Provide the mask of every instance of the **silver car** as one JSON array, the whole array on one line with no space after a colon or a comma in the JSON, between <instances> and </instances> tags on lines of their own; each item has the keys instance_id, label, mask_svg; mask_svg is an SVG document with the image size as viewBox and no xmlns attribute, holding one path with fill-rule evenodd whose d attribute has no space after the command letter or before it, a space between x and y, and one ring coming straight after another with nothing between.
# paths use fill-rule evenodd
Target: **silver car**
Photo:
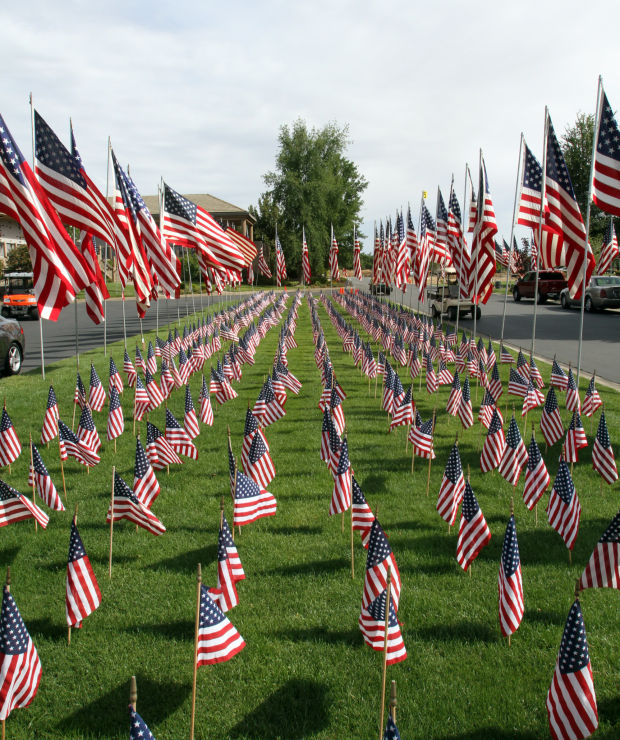
<instances>
[{"instance_id":1,"label":"silver car","mask_svg":"<svg viewBox=\"0 0 620 740\"><path fill-rule=\"evenodd\" d=\"M21 371L25 348L25 339L23 330L18 321L0 316L0 370L6 375L13 375L17 374Z\"/></svg>"},{"instance_id":2,"label":"silver car","mask_svg":"<svg viewBox=\"0 0 620 740\"><path fill-rule=\"evenodd\" d=\"M584 305L585 311L590 312L607 308L620 308L620 276L602 275L593 275L585 291L585 298ZM564 289L561 294L560 298L561 304L564 309L581 306L581 298L575 300L570 297L568 289Z\"/></svg>"}]
</instances>

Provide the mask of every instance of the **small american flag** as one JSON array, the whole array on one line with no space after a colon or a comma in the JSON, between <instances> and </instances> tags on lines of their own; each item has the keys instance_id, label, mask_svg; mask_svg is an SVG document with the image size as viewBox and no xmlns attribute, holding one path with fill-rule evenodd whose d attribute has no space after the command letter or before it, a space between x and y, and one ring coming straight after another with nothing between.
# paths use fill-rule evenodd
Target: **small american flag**
<instances>
[{"instance_id":1,"label":"small american flag","mask_svg":"<svg viewBox=\"0 0 620 740\"><path fill-rule=\"evenodd\" d=\"M581 576L579 584L581 589L606 587L620 589L620 512L618 512L613 519L599 540L595 547L588 563Z\"/></svg>"},{"instance_id":2,"label":"small american flag","mask_svg":"<svg viewBox=\"0 0 620 740\"><path fill-rule=\"evenodd\" d=\"M459 531L458 536L456 555L457 562L466 571L481 551L491 540L491 533L468 480L464 490Z\"/></svg>"},{"instance_id":3,"label":"small american flag","mask_svg":"<svg viewBox=\"0 0 620 740\"><path fill-rule=\"evenodd\" d=\"M246 644L242 637L221 610L214 602L205 586L201 584L200 592L198 640L196 648L196 666L215 664L227 661L242 650Z\"/></svg>"},{"instance_id":4,"label":"small american flag","mask_svg":"<svg viewBox=\"0 0 620 740\"><path fill-rule=\"evenodd\" d=\"M503 454L498 467L498 471L511 485L516 486L520 476L522 466L527 462L527 451L523 442L515 417L513 414L506 436L506 443Z\"/></svg>"},{"instance_id":5,"label":"small american flag","mask_svg":"<svg viewBox=\"0 0 620 740\"><path fill-rule=\"evenodd\" d=\"M602 404L602 400L595 386L595 376L593 375L586 391L582 408L583 412L586 417L591 417Z\"/></svg>"},{"instance_id":6,"label":"small american flag","mask_svg":"<svg viewBox=\"0 0 620 740\"><path fill-rule=\"evenodd\" d=\"M155 535L161 535L167 530L160 520L145 506L139 500L119 474L114 472L114 486L113 499L108 509L106 521L109 525L112 518L115 522L125 518Z\"/></svg>"},{"instance_id":7,"label":"small american flag","mask_svg":"<svg viewBox=\"0 0 620 740\"><path fill-rule=\"evenodd\" d=\"M601 414L597 431L592 450L592 463L593 467L609 485L613 484L618 478L618 473L614 455L609 436L604 411Z\"/></svg>"},{"instance_id":8,"label":"small american flag","mask_svg":"<svg viewBox=\"0 0 620 740\"><path fill-rule=\"evenodd\" d=\"M390 595L389 610L387 604L387 588L372 601L366 606L362 606L361 613L358 621L365 643L375 651L384 651L387 647L386 656L386 665L395 664L408 658L391 593ZM386 632L386 615L387 617L387 635Z\"/></svg>"},{"instance_id":9,"label":"small american flag","mask_svg":"<svg viewBox=\"0 0 620 740\"><path fill-rule=\"evenodd\" d=\"M58 424L59 428L60 456L62 460L66 460L68 455L74 457L80 464L90 467L94 467L100 462L100 458L96 451L83 445L78 438L66 425L63 421L59 419Z\"/></svg>"},{"instance_id":10,"label":"small american flag","mask_svg":"<svg viewBox=\"0 0 620 740\"><path fill-rule=\"evenodd\" d=\"M197 416L194 407L189 384L187 384L185 388L185 395L184 426L185 430L191 439L195 439L200 433Z\"/></svg>"},{"instance_id":11,"label":"small american flag","mask_svg":"<svg viewBox=\"0 0 620 740\"><path fill-rule=\"evenodd\" d=\"M123 369L127 376L127 385L130 387L134 387L136 382L137 374L134 366L126 350L124 352L124 358Z\"/></svg>"},{"instance_id":12,"label":"small american flag","mask_svg":"<svg viewBox=\"0 0 620 740\"><path fill-rule=\"evenodd\" d=\"M536 441L533 434L528 449L528 461L525 476L525 481L523 495L524 502L528 509L532 511L549 485L550 481L550 477Z\"/></svg>"},{"instance_id":13,"label":"small american flag","mask_svg":"<svg viewBox=\"0 0 620 740\"><path fill-rule=\"evenodd\" d=\"M396 611L398 610L401 588L400 575L395 558L384 531L376 517L372 523L369 540L365 576L363 590L362 607L366 607L385 591L387 584L388 569L391 569L391 597Z\"/></svg>"},{"instance_id":14,"label":"small american flag","mask_svg":"<svg viewBox=\"0 0 620 740\"><path fill-rule=\"evenodd\" d=\"M124 387L122 379L115 363L112 357L110 357L109 370L109 391L110 393L111 385L115 385L118 393L123 393Z\"/></svg>"},{"instance_id":15,"label":"small american flag","mask_svg":"<svg viewBox=\"0 0 620 740\"><path fill-rule=\"evenodd\" d=\"M613 217L611 217L605 230L599 259L599 263L597 267L597 273L600 275L604 274L610 267L613 260L618 258L619 252L618 242L613 223ZM620 200L617 202L620 204Z\"/></svg>"},{"instance_id":16,"label":"small american flag","mask_svg":"<svg viewBox=\"0 0 620 740\"><path fill-rule=\"evenodd\" d=\"M349 509L351 505L352 485L351 480L352 476L350 462L348 452L348 445L346 437L342 441L335 463L334 476L334 486L329 511L329 516L341 513Z\"/></svg>"},{"instance_id":17,"label":"small american flag","mask_svg":"<svg viewBox=\"0 0 620 740\"><path fill-rule=\"evenodd\" d=\"M160 493L160 487L153 469L148 459L144 448L139 437L137 437L135 459L133 488L135 495L142 504L150 509L154 501Z\"/></svg>"},{"instance_id":18,"label":"small american flag","mask_svg":"<svg viewBox=\"0 0 620 740\"><path fill-rule=\"evenodd\" d=\"M474 422L473 411L471 400L469 377L466 376L464 382L459 405L457 412L462 424L463 428L466 429L472 426Z\"/></svg>"},{"instance_id":19,"label":"small american flag","mask_svg":"<svg viewBox=\"0 0 620 740\"><path fill-rule=\"evenodd\" d=\"M257 431L253 434L246 457L242 453L242 459L245 473L261 486L264 487L268 486L275 476L275 468L262 433L263 432Z\"/></svg>"},{"instance_id":20,"label":"small american flag","mask_svg":"<svg viewBox=\"0 0 620 740\"><path fill-rule=\"evenodd\" d=\"M452 416L456 416L461 402L462 392L458 371L455 370L451 388L446 407L446 412Z\"/></svg>"},{"instance_id":21,"label":"small american flag","mask_svg":"<svg viewBox=\"0 0 620 740\"><path fill-rule=\"evenodd\" d=\"M458 449L456 442L452 447L444 473L438 496L436 508L440 516L451 526L455 523L457 511L462 499L465 487L462 465Z\"/></svg>"},{"instance_id":22,"label":"small american flag","mask_svg":"<svg viewBox=\"0 0 620 740\"><path fill-rule=\"evenodd\" d=\"M123 410L120 401L119 394L113 382L110 387L109 394L110 400L107 427L107 440L111 441L119 437L124 432L124 421Z\"/></svg>"},{"instance_id":23,"label":"small american flag","mask_svg":"<svg viewBox=\"0 0 620 740\"><path fill-rule=\"evenodd\" d=\"M352 529L360 531L363 547L368 548L370 533L375 517L366 500L361 488L352 475Z\"/></svg>"},{"instance_id":24,"label":"small american flag","mask_svg":"<svg viewBox=\"0 0 620 740\"><path fill-rule=\"evenodd\" d=\"M183 464L183 463L160 430L154 425L147 420L147 445L146 449L149 460L154 469L162 469L171 464Z\"/></svg>"},{"instance_id":25,"label":"small american flag","mask_svg":"<svg viewBox=\"0 0 620 740\"><path fill-rule=\"evenodd\" d=\"M541 416L540 425L541 431L547 444L551 446L557 442L564 434L564 429L554 388L552 385L548 391L547 395Z\"/></svg>"},{"instance_id":26,"label":"small american flag","mask_svg":"<svg viewBox=\"0 0 620 740\"><path fill-rule=\"evenodd\" d=\"M150 408L150 399L144 384L139 376L136 376L134 402L134 417L136 421L141 421Z\"/></svg>"},{"instance_id":27,"label":"small american flag","mask_svg":"<svg viewBox=\"0 0 620 740\"><path fill-rule=\"evenodd\" d=\"M56 488L36 446L31 441L31 450L32 462L29 467L28 485L35 488L39 495L43 500L51 509L59 511L66 510L57 492Z\"/></svg>"},{"instance_id":28,"label":"small american flag","mask_svg":"<svg viewBox=\"0 0 620 740\"><path fill-rule=\"evenodd\" d=\"M541 205L542 177L542 167L524 141L523 167L522 168L523 172L520 191L518 218L517 224L531 227L535 232L539 228Z\"/></svg>"},{"instance_id":29,"label":"small american flag","mask_svg":"<svg viewBox=\"0 0 620 740\"><path fill-rule=\"evenodd\" d=\"M175 418L168 408L166 408L166 439L170 446L177 452L193 459L198 459L198 451L188 434Z\"/></svg>"},{"instance_id":30,"label":"small american flag","mask_svg":"<svg viewBox=\"0 0 620 740\"><path fill-rule=\"evenodd\" d=\"M581 512L580 502L566 462L562 457L560 462L547 507L547 513L549 524L561 536L569 550L573 549L578 534Z\"/></svg>"},{"instance_id":31,"label":"small american flag","mask_svg":"<svg viewBox=\"0 0 620 740\"><path fill-rule=\"evenodd\" d=\"M50 384L47 403L41 434L41 443L46 444L53 440L58 435L58 423L59 413L57 399L53 388Z\"/></svg>"},{"instance_id":32,"label":"small american flag","mask_svg":"<svg viewBox=\"0 0 620 740\"><path fill-rule=\"evenodd\" d=\"M566 374L557 362L556 358L554 357L552 365L550 384L556 388L562 391L566 391L567 389L568 379Z\"/></svg>"},{"instance_id":33,"label":"small american flag","mask_svg":"<svg viewBox=\"0 0 620 740\"><path fill-rule=\"evenodd\" d=\"M517 630L523 617L524 610L523 589L520 560L514 515L511 515L507 525L502 550L498 580L499 612L499 619L502 636L509 636Z\"/></svg>"},{"instance_id":34,"label":"small american flag","mask_svg":"<svg viewBox=\"0 0 620 740\"><path fill-rule=\"evenodd\" d=\"M155 740L155 739L142 717L137 713L134 707L130 705L129 707L130 719L130 734L129 736L130 740Z\"/></svg>"},{"instance_id":35,"label":"small american flag","mask_svg":"<svg viewBox=\"0 0 620 740\"><path fill-rule=\"evenodd\" d=\"M21 493L4 482L0 480L0 527L6 526L10 524L28 519L33 517L44 529L48 525L49 516L34 503Z\"/></svg>"},{"instance_id":36,"label":"small american flag","mask_svg":"<svg viewBox=\"0 0 620 740\"><path fill-rule=\"evenodd\" d=\"M234 514L233 525L238 526L248 524L260 518L275 515L277 510L277 503L275 497L250 478L237 470L236 475L236 485L234 491Z\"/></svg>"},{"instance_id":37,"label":"small american flag","mask_svg":"<svg viewBox=\"0 0 620 740\"><path fill-rule=\"evenodd\" d=\"M218 583L217 587L209 589L209 593L224 614L239 603L238 594L236 588L236 581L229 563L229 556L225 537L221 528L218 538L218 547L217 551L218 563Z\"/></svg>"},{"instance_id":38,"label":"small american flag","mask_svg":"<svg viewBox=\"0 0 620 740\"><path fill-rule=\"evenodd\" d=\"M27 707L35 697L39 686L41 675L41 664L38 654L8 587L4 585L2 607L0 618L0 720L5 721L13 709Z\"/></svg>"},{"instance_id":39,"label":"small american flag","mask_svg":"<svg viewBox=\"0 0 620 740\"><path fill-rule=\"evenodd\" d=\"M566 392L566 408L571 411L581 411L581 406L579 394L574 376L571 367L569 367Z\"/></svg>"},{"instance_id":40,"label":"small american flag","mask_svg":"<svg viewBox=\"0 0 620 740\"><path fill-rule=\"evenodd\" d=\"M106 394L100 379L92 363L91 362L90 377L90 383L88 403L92 410L97 411L101 411L106 399Z\"/></svg>"},{"instance_id":41,"label":"small american flag","mask_svg":"<svg viewBox=\"0 0 620 740\"><path fill-rule=\"evenodd\" d=\"M555 670L546 700L551 735L556 740L576 739L589 737L598 727L598 714L592 672L584 623L579 601L575 600L568 615L563 634Z\"/></svg>"},{"instance_id":42,"label":"small american flag","mask_svg":"<svg viewBox=\"0 0 620 740\"><path fill-rule=\"evenodd\" d=\"M77 430L77 438L82 446L92 452L97 453L101 446L101 442L93 420L89 405L85 405L82 410Z\"/></svg>"},{"instance_id":43,"label":"small american flag","mask_svg":"<svg viewBox=\"0 0 620 740\"><path fill-rule=\"evenodd\" d=\"M0 466L5 466L9 465L17 459L21 452L21 446L14 427L5 407L3 408L2 415L0 422Z\"/></svg>"},{"instance_id":44,"label":"small american flag","mask_svg":"<svg viewBox=\"0 0 620 740\"><path fill-rule=\"evenodd\" d=\"M409 438L413 447L413 454L426 459L435 459L436 455L434 451L433 436L435 418L433 417L426 422L413 423L410 429Z\"/></svg>"},{"instance_id":45,"label":"small american flag","mask_svg":"<svg viewBox=\"0 0 620 740\"><path fill-rule=\"evenodd\" d=\"M501 420L496 408L493 412L487 435L485 439L481 453L480 461L480 465L482 472L488 472L498 467L503 456L506 445L506 440Z\"/></svg>"},{"instance_id":46,"label":"small american flag","mask_svg":"<svg viewBox=\"0 0 620 740\"><path fill-rule=\"evenodd\" d=\"M67 567L66 590L66 616L68 625L80 628L82 620L93 612L101 604L101 595L96 578L87 555L77 528L75 518L74 518L71 525L71 529Z\"/></svg>"}]
</instances>

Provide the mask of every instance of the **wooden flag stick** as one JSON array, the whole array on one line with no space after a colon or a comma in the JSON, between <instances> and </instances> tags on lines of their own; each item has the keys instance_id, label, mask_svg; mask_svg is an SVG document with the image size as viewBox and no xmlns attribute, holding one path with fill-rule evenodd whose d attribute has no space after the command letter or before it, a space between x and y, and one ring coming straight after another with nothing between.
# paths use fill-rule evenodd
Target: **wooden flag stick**
<instances>
[{"instance_id":1,"label":"wooden flag stick","mask_svg":"<svg viewBox=\"0 0 620 740\"><path fill-rule=\"evenodd\" d=\"M412 475L414 471L415 453L415 449L413 443L412 444L412 453L411 470Z\"/></svg>"},{"instance_id":2,"label":"wooden flag stick","mask_svg":"<svg viewBox=\"0 0 620 740\"><path fill-rule=\"evenodd\" d=\"M111 580L112 574L112 556L113 534L114 512L114 490L115 470L115 466L113 466L112 471L111 497L110 502L110 528L109 551L109 577Z\"/></svg>"},{"instance_id":3,"label":"wooden flag stick","mask_svg":"<svg viewBox=\"0 0 620 740\"><path fill-rule=\"evenodd\" d=\"M32 477L32 500L34 505L36 506L36 488L33 461L32 433L31 432L29 436L30 448L30 469ZM37 522L35 517L34 521L35 525L35 532L38 532L38 527Z\"/></svg>"},{"instance_id":4,"label":"wooden flag stick","mask_svg":"<svg viewBox=\"0 0 620 740\"><path fill-rule=\"evenodd\" d=\"M197 571L197 599L195 619L194 661L193 668L192 699L192 704L190 730L190 740L194 740L195 718L196 690L197 680L197 670L198 640L200 613L201 589L202 581L201 568L201 564L198 562Z\"/></svg>"},{"instance_id":5,"label":"wooden flag stick","mask_svg":"<svg viewBox=\"0 0 620 740\"><path fill-rule=\"evenodd\" d=\"M134 711L137 711L137 701L138 697L136 676L132 675L130 682L129 697L129 702L131 706L133 706Z\"/></svg>"},{"instance_id":6,"label":"wooden flag stick","mask_svg":"<svg viewBox=\"0 0 620 740\"><path fill-rule=\"evenodd\" d=\"M385 696L386 682L387 664L388 642L389 617L390 609L391 573L391 566L388 566L388 571L386 591L386 610L384 627L385 631L383 655L382 687L381 702L380 724L379 727L379 740L382 740L383 736L383 729L385 709Z\"/></svg>"},{"instance_id":7,"label":"wooden flag stick","mask_svg":"<svg viewBox=\"0 0 620 740\"><path fill-rule=\"evenodd\" d=\"M390 714L394 723L396 724L397 697L396 685L396 681L392 679L391 684L390 699L389 708Z\"/></svg>"},{"instance_id":8,"label":"wooden flag stick","mask_svg":"<svg viewBox=\"0 0 620 740\"><path fill-rule=\"evenodd\" d=\"M57 435L59 451L59 456L61 471L63 486L63 491L66 502L67 500L66 487L63 461L61 453L61 446L59 429L57 428L58 433Z\"/></svg>"},{"instance_id":9,"label":"wooden flag stick","mask_svg":"<svg viewBox=\"0 0 620 740\"><path fill-rule=\"evenodd\" d=\"M430 480L431 471L432 457L429 452L427 481L426 494L427 498L429 496ZM433 419L431 435L432 439L431 440L431 446L433 446L434 429L436 420L436 407L433 410Z\"/></svg>"}]
</instances>

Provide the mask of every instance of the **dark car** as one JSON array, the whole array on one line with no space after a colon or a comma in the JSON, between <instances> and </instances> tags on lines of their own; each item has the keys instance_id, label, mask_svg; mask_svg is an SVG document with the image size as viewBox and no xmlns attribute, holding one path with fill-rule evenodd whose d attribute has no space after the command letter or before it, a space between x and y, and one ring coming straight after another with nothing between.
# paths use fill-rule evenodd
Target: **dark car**
<instances>
[{"instance_id":1,"label":"dark car","mask_svg":"<svg viewBox=\"0 0 620 740\"><path fill-rule=\"evenodd\" d=\"M387 285L383 283L379 283L375 284L371 282L370 291L372 295L390 295L391 291L391 286Z\"/></svg>"},{"instance_id":2,"label":"dark car","mask_svg":"<svg viewBox=\"0 0 620 740\"><path fill-rule=\"evenodd\" d=\"M585 291L584 306L585 311L590 312L607 308L620 308L620 276L593 275ZM562 291L560 300L563 308L567 309L573 307L581 307L581 298L575 300L571 298L568 289Z\"/></svg>"},{"instance_id":3,"label":"dark car","mask_svg":"<svg viewBox=\"0 0 620 740\"><path fill-rule=\"evenodd\" d=\"M559 271L540 270L538 278L537 295L537 302L540 304L544 303L549 299L559 299L562 290L567 287L567 283L564 274ZM512 293L514 301L517 302L524 298L534 298L536 287L536 271L529 271L514 285Z\"/></svg>"},{"instance_id":4,"label":"dark car","mask_svg":"<svg viewBox=\"0 0 620 740\"><path fill-rule=\"evenodd\" d=\"M5 376L18 374L21 370L25 348L25 339L23 330L18 321L12 319L8 319L0 316L0 363L2 363Z\"/></svg>"}]
</instances>

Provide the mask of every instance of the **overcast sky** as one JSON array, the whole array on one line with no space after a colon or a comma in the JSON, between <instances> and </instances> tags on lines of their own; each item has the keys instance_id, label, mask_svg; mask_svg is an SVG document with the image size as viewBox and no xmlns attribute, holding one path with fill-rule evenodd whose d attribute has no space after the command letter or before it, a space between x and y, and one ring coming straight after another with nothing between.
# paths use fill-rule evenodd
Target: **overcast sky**
<instances>
[{"instance_id":1,"label":"overcast sky","mask_svg":"<svg viewBox=\"0 0 620 740\"><path fill-rule=\"evenodd\" d=\"M181 192L208 192L247 209L264 189L262 175L274 166L278 128L300 117L315 127L330 121L349 125L352 142L348 152L369 182L362 213L369 252L372 223L410 202L417 213L422 188L429 191L429 207L434 214L437 184L447 200L452 172L461 206L465 162L469 162L476 179L479 147L483 149L500 231L509 239L520 132L540 159L546 103L559 135L580 111L594 112L597 76L601 73L612 107L620 107L620 63L616 39L620 10L618 2L475 2L377 2L318 0L300 3L279 0L220 2L85 2L26 0L3 15L1 113L27 159L32 156L28 94L33 92L35 107L67 145L69 116L73 121L77 144L90 177L105 190L107 136L122 164L131 164L131 174L143 194L155 194L160 175Z\"/></svg>"}]
</instances>

